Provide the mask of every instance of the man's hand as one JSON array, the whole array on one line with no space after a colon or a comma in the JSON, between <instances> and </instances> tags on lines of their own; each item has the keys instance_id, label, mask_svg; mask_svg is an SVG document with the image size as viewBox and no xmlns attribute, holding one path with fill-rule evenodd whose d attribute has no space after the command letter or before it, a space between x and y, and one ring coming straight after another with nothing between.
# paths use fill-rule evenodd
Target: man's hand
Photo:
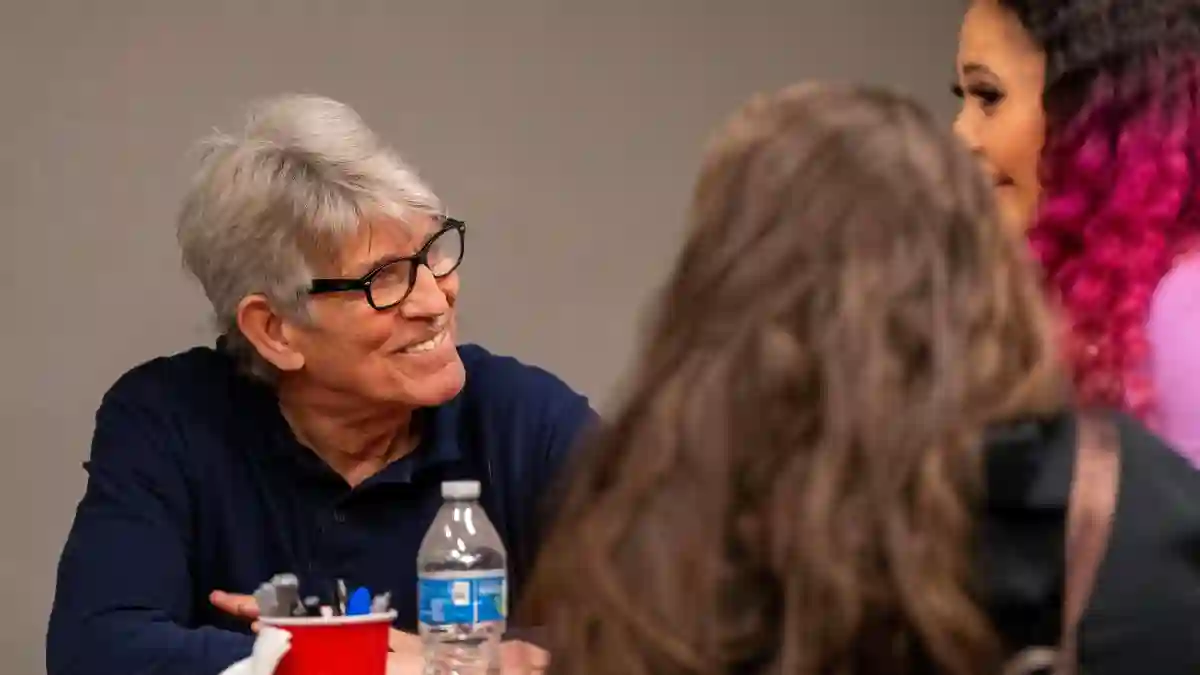
<instances>
[{"instance_id":1,"label":"man's hand","mask_svg":"<svg viewBox=\"0 0 1200 675\"><path fill-rule=\"evenodd\" d=\"M235 617L243 619L250 622L251 631L258 634L260 610L254 597L250 595L233 594L217 590L211 593L209 597L210 602L218 609Z\"/></svg>"},{"instance_id":2,"label":"man's hand","mask_svg":"<svg viewBox=\"0 0 1200 675\"><path fill-rule=\"evenodd\" d=\"M423 651L419 636L392 628L389 634L389 646L388 675L420 675L423 670ZM548 663L548 656L544 650L523 641L510 641L501 644L501 666L503 675L523 675L542 672ZM223 591L213 591L209 597L210 602L219 610L252 623L252 629L257 630L260 611L254 596L228 593Z\"/></svg>"},{"instance_id":3,"label":"man's hand","mask_svg":"<svg viewBox=\"0 0 1200 675\"><path fill-rule=\"evenodd\" d=\"M388 654L386 675L422 675L424 671L424 662L422 654L418 651L404 650L406 651L394 651ZM393 630L393 634L408 635L399 631Z\"/></svg>"},{"instance_id":4,"label":"man's hand","mask_svg":"<svg viewBox=\"0 0 1200 675\"><path fill-rule=\"evenodd\" d=\"M501 644L500 648L501 660L501 668L500 675L541 675L549 663L546 652L537 647L522 641L509 641ZM397 635L401 636L401 649L389 653L387 675L421 675L425 666L419 640L416 636L398 631L394 631L391 643L395 649ZM406 642L411 639L411 645Z\"/></svg>"},{"instance_id":5,"label":"man's hand","mask_svg":"<svg viewBox=\"0 0 1200 675\"><path fill-rule=\"evenodd\" d=\"M251 595L233 594L218 590L214 590L209 597L210 602L218 609L233 616L249 621L256 621L259 617L260 611L255 598Z\"/></svg>"},{"instance_id":6,"label":"man's hand","mask_svg":"<svg viewBox=\"0 0 1200 675\"><path fill-rule=\"evenodd\" d=\"M392 628L389 632L389 656L388 675L420 675L423 666L421 642L418 636ZM255 598L251 595L235 594L217 590L211 593L209 599L213 606L226 613L253 623L251 628L257 632L260 611Z\"/></svg>"},{"instance_id":7,"label":"man's hand","mask_svg":"<svg viewBox=\"0 0 1200 675\"><path fill-rule=\"evenodd\" d=\"M549 663L549 655L545 650L524 641L515 640L501 643L501 669L502 675L532 675L544 672Z\"/></svg>"}]
</instances>

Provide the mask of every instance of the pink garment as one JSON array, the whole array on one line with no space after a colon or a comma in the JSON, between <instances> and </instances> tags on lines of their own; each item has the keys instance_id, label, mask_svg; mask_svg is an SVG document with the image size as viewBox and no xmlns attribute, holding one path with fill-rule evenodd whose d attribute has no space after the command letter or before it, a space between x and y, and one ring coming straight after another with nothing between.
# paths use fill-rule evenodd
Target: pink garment
<instances>
[{"instance_id":1,"label":"pink garment","mask_svg":"<svg viewBox=\"0 0 1200 675\"><path fill-rule=\"evenodd\" d=\"M1150 309L1147 330L1151 351L1150 369L1156 392L1160 434L1179 452L1189 459L1194 466L1200 467L1200 255L1193 254L1183 260L1163 278L1155 292Z\"/></svg>"}]
</instances>

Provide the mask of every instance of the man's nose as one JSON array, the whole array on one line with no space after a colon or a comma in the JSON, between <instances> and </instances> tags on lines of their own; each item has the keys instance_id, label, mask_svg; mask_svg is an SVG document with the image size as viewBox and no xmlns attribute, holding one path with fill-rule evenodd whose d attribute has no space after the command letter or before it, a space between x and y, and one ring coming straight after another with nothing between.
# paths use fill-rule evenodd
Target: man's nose
<instances>
[{"instance_id":1,"label":"man's nose","mask_svg":"<svg viewBox=\"0 0 1200 675\"><path fill-rule=\"evenodd\" d=\"M435 317L446 313L450 308L449 300L446 293L441 287L430 269L424 265L418 265L412 290L401 306L401 313L405 318L414 319Z\"/></svg>"}]
</instances>

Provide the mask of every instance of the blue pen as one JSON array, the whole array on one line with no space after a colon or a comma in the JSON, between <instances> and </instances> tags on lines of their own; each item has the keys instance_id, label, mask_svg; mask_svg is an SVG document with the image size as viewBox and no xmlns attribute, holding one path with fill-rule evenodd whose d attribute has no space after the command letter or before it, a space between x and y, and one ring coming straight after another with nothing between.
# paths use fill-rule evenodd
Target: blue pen
<instances>
[{"instance_id":1,"label":"blue pen","mask_svg":"<svg viewBox=\"0 0 1200 675\"><path fill-rule=\"evenodd\" d=\"M346 607L346 615L349 616L369 614L371 609L371 596L369 591L364 587L358 587L349 598Z\"/></svg>"}]
</instances>

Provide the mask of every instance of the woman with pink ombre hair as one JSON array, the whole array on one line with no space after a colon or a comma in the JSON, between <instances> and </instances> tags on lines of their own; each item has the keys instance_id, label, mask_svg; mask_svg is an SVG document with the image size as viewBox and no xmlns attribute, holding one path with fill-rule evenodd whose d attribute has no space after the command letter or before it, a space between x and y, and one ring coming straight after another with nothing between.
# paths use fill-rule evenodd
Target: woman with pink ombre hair
<instances>
[{"instance_id":1,"label":"woman with pink ombre hair","mask_svg":"<svg viewBox=\"0 0 1200 675\"><path fill-rule=\"evenodd\" d=\"M980 159L992 180L1000 206L1013 226L1026 231L1053 298L1062 306L1069 328L1066 353L1071 360L1081 404L1121 408L1153 426L1194 463L1200 465L1200 256L1195 253L1200 230L1200 4L1195 0L973 0L961 28L955 91L964 100L954 128Z\"/></svg>"}]
</instances>

